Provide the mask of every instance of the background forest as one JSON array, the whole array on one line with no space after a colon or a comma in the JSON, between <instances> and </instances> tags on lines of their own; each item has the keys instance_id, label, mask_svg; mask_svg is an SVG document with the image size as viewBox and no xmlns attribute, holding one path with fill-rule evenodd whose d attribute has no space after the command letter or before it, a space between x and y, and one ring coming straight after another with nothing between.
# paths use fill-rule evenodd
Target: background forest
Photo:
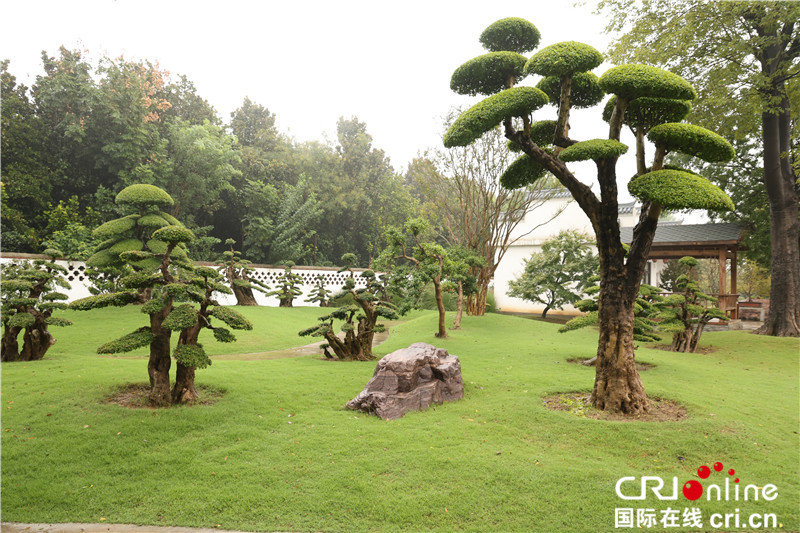
<instances>
[{"instance_id":1,"label":"background forest","mask_svg":"<svg viewBox=\"0 0 800 533\"><path fill-rule=\"evenodd\" d=\"M399 225L419 212L420 198L395 170L382 150L374 148L366 125L355 118L340 118L334 141L298 143L275 129L275 114L247 97L225 122L185 76L172 77L153 63L103 58L96 67L88 63L80 52L61 48L57 56L42 55L45 73L29 88L17 82L6 61L2 63L2 238L4 251L39 252L52 245L74 259L86 258L96 244L90 231L99 224L118 215L113 199L122 188L135 183L149 183L165 189L176 200L171 214L183 221L200 237L192 246L192 258L209 261L218 258L227 238L234 238L248 259L259 264L286 261L309 265L330 264L346 252L355 252L361 265L367 265L385 244L382 236L386 226Z\"/></svg>"}]
</instances>

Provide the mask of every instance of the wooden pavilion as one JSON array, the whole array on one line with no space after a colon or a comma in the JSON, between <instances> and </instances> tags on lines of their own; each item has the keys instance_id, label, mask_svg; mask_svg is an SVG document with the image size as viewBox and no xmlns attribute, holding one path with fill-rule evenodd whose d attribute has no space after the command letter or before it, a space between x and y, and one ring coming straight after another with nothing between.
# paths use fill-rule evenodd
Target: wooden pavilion
<instances>
[{"instance_id":1,"label":"wooden pavilion","mask_svg":"<svg viewBox=\"0 0 800 533\"><path fill-rule=\"evenodd\" d=\"M655 260L678 259L685 256L689 256L699 259L719 259L719 282L718 307L733 319L738 318L737 267L738 251L746 249L742 245L743 226L735 223L690 224L689 225L675 224L658 225L648 259ZM628 244L632 241L632 228L622 228L621 234L622 242ZM727 286L727 275L728 261L730 261L731 284L729 293Z\"/></svg>"}]
</instances>

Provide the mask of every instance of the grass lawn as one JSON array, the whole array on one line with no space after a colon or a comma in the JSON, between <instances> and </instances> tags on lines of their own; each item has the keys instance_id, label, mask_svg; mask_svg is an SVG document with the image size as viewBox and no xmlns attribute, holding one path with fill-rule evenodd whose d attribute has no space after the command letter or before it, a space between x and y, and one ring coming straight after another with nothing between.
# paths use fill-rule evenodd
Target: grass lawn
<instances>
[{"instance_id":1,"label":"grass lawn","mask_svg":"<svg viewBox=\"0 0 800 533\"><path fill-rule=\"evenodd\" d=\"M676 400L686 406L689 419L678 422L608 422L545 409L541 398L555 393L592 390L594 369L565 362L568 358L593 356L598 335L589 329L559 335L557 325L510 316L464 317L464 329L443 340L434 338L436 314L423 312L394 327L381 355L419 340L444 347L461 358L466 398L391 422L343 409L371 377L375 363L335 363L314 356L266 360L221 359L197 374L197 383L225 390L216 405L162 410L128 409L106 401L118 385L147 380L145 357L98 357L95 346L144 324L144 317L131 308L69 313L76 325L53 329L58 341L42 362L2 364L2 520L22 522L94 522L213 527L259 531L472 531L613 532L615 508L654 509L697 507L703 511L703 528L655 526L644 531L755 531L759 528L711 527L712 513L774 513L780 526L769 530L797 531L800 469L798 339L767 338L743 332L706 333L701 344L715 349L706 354L678 354L641 347L636 358L657 366L641 374L648 394ZM705 481L724 484L725 471L733 467L742 485L777 485L775 501L663 501L623 501L615 495L615 483L624 476L661 476L671 493L673 475L680 485L696 477L697 467L720 461L726 468ZM238 332L242 344L218 345L208 335L205 342L211 354L269 351L307 343L295 333L326 311L315 308L280 309L259 307L242 309L257 327L253 332Z\"/></svg>"}]
</instances>

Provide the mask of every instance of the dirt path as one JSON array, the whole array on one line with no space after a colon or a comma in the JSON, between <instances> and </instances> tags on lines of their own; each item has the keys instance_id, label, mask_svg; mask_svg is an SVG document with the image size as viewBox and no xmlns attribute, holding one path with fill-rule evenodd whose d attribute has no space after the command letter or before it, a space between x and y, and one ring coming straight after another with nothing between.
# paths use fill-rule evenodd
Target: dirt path
<instances>
[{"instance_id":1,"label":"dirt path","mask_svg":"<svg viewBox=\"0 0 800 533\"><path fill-rule=\"evenodd\" d=\"M214 528L198 528L145 526L126 524L78 523L43 524L23 523L11 523L5 522L0 525L0 533L221 533L247 533L242 531L225 530Z\"/></svg>"}]
</instances>

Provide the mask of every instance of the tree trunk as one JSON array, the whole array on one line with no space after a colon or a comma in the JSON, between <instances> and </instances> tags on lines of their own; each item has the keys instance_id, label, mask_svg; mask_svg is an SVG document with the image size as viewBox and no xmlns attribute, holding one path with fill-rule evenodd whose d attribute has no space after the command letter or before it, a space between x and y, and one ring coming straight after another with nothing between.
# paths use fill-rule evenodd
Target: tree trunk
<instances>
[{"instance_id":1,"label":"tree trunk","mask_svg":"<svg viewBox=\"0 0 800 533\"><path fill-rule=\"evenodd\" d=\"M632 298L623 298L619 291L614 290L609 282L600 295L599 321L600 331L596 364L596 376L591 400L593 405L601 410L631 414L637 414L648 411L648 402L645 391L635 365L633 335L634 307Z\"/></svg>"},{"instance_id":2,"label":"tree trunk","mask_svg":"<svg viewBox=\"0 0 800 533\"><path fill-rule=\"evenodd\" d=\"M446 325L446 312L443 300L443 294L440 277L438 275L433 279L435 295L438 311L438 332L434 335L438 338L447 338Z\"/></svg>"},{"instance_id":3,"label":"tree trunk","mask_svg":"<svg viewBox=\"0 0 800 533\"><path fill-rule=\"evenodd\" d=\"M463 282L459 281L458 283L457 296L457 302L456 315L453 326L453 330L457 330L461 329L461 323L463 315L464 305L464 301Z\"/></svg>"},{"instance_id":4,"label":"tree trunk","mask_svg":"<svg viewBox=\"0 0 800 533\"><path fill-rule=\"evenodd\" d=\"M690 348L692 341L692 329L686 329L684 330L673 334L673 340L671 348L671 351L684 353L683 352L691 351Z\"/></svg>"},{"instance_id":5,"label":"tree trunk","mask_svg":"<svg viewBox=\"0 0 800 533\"><path fill-rule=\"evenodd\" d=\"M20 356L20 360L25 361L32 361L42 359L48 350L56 341L48 330L46 322L37 319L37 322L29 328L26 328L23 338L23 347Z\"/></svg>"},{"instance_id":6,"label":"tree trunk","mask_svg":"<svg viewBox=\"0 0 800 533\"><path fill-rule=\"evenodd\" d=\"M549 311L550 307L549 305L546 305L542 313L541 317L542 319L546 319L547 312Z\"/></svg>"},{"instance_id":7,"label":"tree trunk","mask_svg":"<svg viewBox=\"0 0 800 533\"><path fill-rule=\"evenodd\" d=\"M20 356L18 342L18 337L23 328L6 326L3 330L0 359L4 362L20 361Z\"/></svg>"},{"instance_id":8,"label":"tree trunk","mask_svg":"<svg viewBox=\"0 0 800 533\"><path fill-rule=\"evenodd\" d=\"M279 301L279 307L293 307L293 298L281 298Z\"/></svg>"},{"instance_id":9,"label":"tree trunk","mask_svg":"<svg viewBox=\"0 0 800 533\"><path fill-rule=\"evenodd\" d=\"M232 289L237 300L237 305L244 306L257 306L258 304L254 296L252 289L248 287L240 287L233 284Z\"/></svg>"},{"instance_id":10,"label":"tree trunk","mask_svg":"<svg viewBox=\"0 0 800 533\"><path fill-rule=\"evenodd\" d=\"M150 344L150 355L148 365L148 370L151 390L149 397L150 403L155 406L167 406L171 403L169 371L171 364L170 341L171 331L161 327L164 320L172 309L171 303L158 312L150 316L151 332L155 337Z\"/></svg>"},{"instance_id":11,"label":"tree trunk","mask_svg":"<svg viewBox=\"0 0 800 533\"><path fill-rule=\"evenodd\" d=\"M172 404L192 404L199 398L199 394L196 389L194 381L195 375L195 366L188 366L176 361L176 379L171 392L171 400ZM197 345L199 334L202 328L198 322L192 327L182 330L178 342L178 346L183 345Z\"/></svg>"},{"instance_id":12,"label":"tree trunk","mask_svg":"<svg viewBox=\"0 0 800 533\"><path fill-rule=\"evenodd\" d=\"M800 250L798 242L800 238L800 223L798 219L798 195L795 188L795 177L789 162L789 104L784 92L782 100L782 112L778 114L766 112L762 114L763 143L764 147L764 173L770 208L771 244L772 255L770 301L769 313L763 325L756 333L775 336L800 336Z\"/></svg>"}]
</instances>

